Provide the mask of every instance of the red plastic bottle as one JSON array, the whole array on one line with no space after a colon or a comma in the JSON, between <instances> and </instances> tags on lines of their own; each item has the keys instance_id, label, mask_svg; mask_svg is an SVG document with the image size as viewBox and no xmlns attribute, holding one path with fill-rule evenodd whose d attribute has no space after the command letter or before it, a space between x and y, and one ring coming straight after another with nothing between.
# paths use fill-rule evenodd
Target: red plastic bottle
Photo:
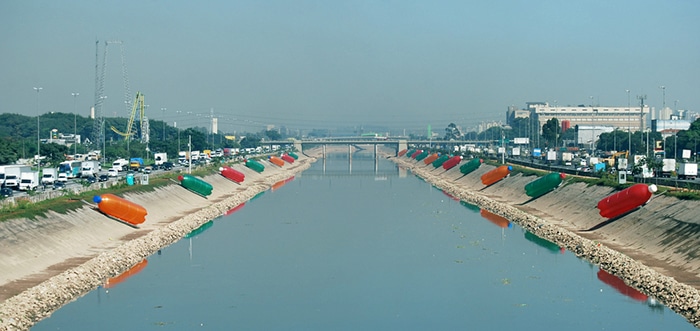
<instances>
[{"instance_id":1,"label":"red plastic bottle","mask_svg":"<svg viewBox=\"0 0 700 331\"><path fill-rule=\"evenodd\" d=\"M608 196L599 201L597 207L601 216L607 218L613 218L633 210L647 203L657 189L656 185L652 184L648 185L639 183L631 186L623 190Z\"/></svg>"}]
</instances>

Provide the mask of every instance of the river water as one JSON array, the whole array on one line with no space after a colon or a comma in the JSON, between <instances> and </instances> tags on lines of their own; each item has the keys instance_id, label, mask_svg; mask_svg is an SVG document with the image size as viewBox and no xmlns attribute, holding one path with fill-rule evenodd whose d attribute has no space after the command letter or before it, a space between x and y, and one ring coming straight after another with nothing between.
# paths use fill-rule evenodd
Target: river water
<instances>
[{"instance_id":1,"label":"river water","mask_svg":"<svg viewBox=\"0 0 700 331\"><path fill-rule=\"evenodd\" d=\"M319 160L309 169L257 197L142 262L136 269L71 303L36 325L33 330L468 330L697 330L683 318L594 266L496 216L481 212L477 206L461 203L386 160L375 161L370 153L358 152L349 163L347 154L333 154L325 161Z\"/></svg>"}]
</instances>

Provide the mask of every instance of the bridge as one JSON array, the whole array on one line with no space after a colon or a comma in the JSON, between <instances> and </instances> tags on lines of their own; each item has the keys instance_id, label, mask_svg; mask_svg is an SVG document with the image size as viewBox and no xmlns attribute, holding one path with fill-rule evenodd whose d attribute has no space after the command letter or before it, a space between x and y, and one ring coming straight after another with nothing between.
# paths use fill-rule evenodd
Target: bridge
<instances>
[{"instance_id":1,"label":"bridge","mask_svg":"<svg viewBox=\"0 0 700 331\"><path fill-rule=\"evenodd\" d=\"M354 145L373 145L375 158L377 154L377 149L379 145L394 147L397 153L402 150L407 149L409 145L419 147L424 146L430 148L440 146L447 146L451 147L457 145L473 144L476 145L488 145L497 141L491 140L452 141L438 140L410 140L402 138L364 138L357 137L353 138L331 138L309 139L300 140L296 139L273 141L262 141L261 144L268 145L285 145L292 144L296 150L303 151L304 146L323 146L323 155L326 156L325 149L325 145L347 145L351 154L350 148Z\"/></svg>"}]
</instances>

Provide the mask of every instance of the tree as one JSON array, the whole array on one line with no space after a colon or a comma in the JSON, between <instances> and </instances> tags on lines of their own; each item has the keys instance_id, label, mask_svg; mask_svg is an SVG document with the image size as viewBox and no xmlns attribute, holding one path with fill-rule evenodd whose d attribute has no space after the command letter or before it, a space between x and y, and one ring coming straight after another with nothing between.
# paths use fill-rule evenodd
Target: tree
<instances>
[{"instance_id":1,"label":"tree","mask_svg":"<svg viewBox=\"0 0 700 331\"><path fill-rule=\"evenodd\" d=\"M450 123L445 130L445 135L444 140L459 140L463 137L459 129L454 123Z\"/></svg>"},{"instance_id":2,"label":"tree","mask_svg":"<svg viewBox=\"0 0 700 331\"><path fill-rule=\"evenodd\" d=\"M552 118L545 123L542 127L542 135L549 147L550 146L556 147L560 138L561 126L560 128L559 122L557 118Z\"/></svg>"},{"instance_id":3,"label":"tree","mask_svg":"<svg viewBox=\"0 0 700 331\"><path fill-rule=\"evenodd\" d=\"M281 139L281 135L278 131L274 130L266 130L264 133L265 136L271 140L279 140Z\"/></svg>"}]
</instances>

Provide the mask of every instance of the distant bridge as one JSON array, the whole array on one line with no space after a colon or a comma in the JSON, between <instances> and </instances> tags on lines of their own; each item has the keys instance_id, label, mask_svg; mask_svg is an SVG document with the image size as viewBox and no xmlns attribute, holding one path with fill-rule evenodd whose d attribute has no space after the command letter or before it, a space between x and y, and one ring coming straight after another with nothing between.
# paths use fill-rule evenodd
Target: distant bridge
<instances>
[{"instance_id":1,"label":"distant bridge","mask_svg":"<svg viewBox=\"0 0 700 331\"><path fill-rule=\"evenodd\" d=\"M425 146L429 147L438 146L450 146L470 144L483 145L494 143L496 140L447 141L443 140L411 140L398 138L363 138L357 137L355 138L328 138L295 140L262 141L261 144L270 145L280 145L293 144L296 150L303 151L303 146L328 145L373 145L375 148L375 156L377 151L377 147L380 145L395 147L396 152L406 149L410 146Z\"/></svg>"}]
</instances>

